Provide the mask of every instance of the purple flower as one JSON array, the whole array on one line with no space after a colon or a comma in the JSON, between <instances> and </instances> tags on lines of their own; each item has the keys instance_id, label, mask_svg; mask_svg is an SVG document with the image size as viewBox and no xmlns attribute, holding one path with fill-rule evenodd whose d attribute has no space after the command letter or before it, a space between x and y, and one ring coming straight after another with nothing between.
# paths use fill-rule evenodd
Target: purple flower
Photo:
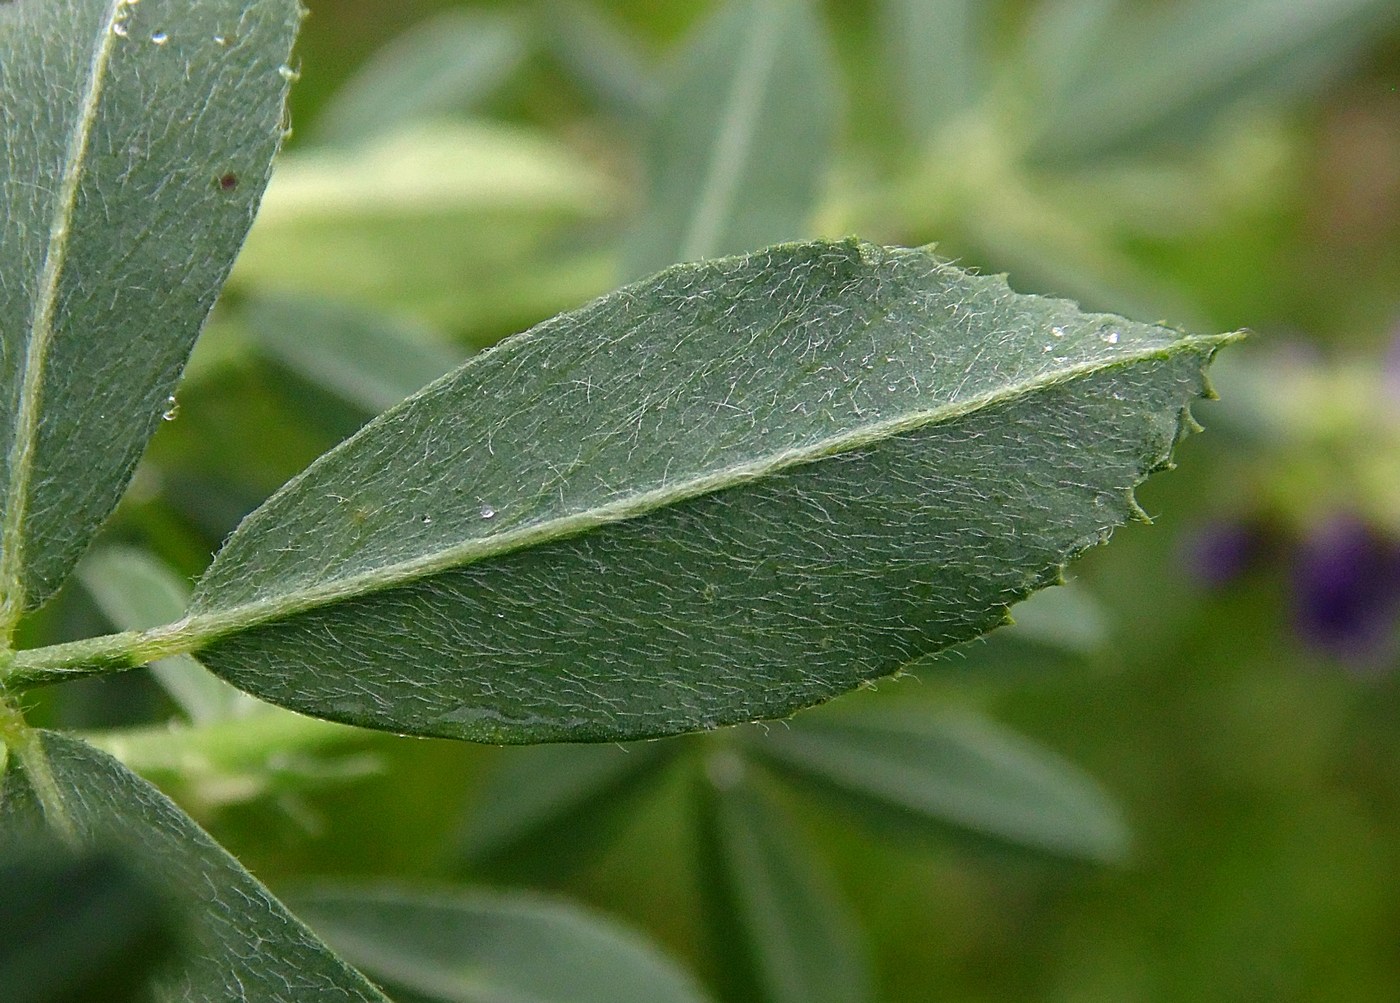
<instances>
[{"instance_id":1,"label":"purple flower","mask_svg":"<svg viewBox=\"0 0 1400 1003\"><path fill-rule=\"evenodd\" d=\"M1259 522L1240 520L1215 522L1200 528L1186 539L1183 557L1190 574L1199 582L1210 588L1221 588L1231 583L1263 561L1272 549L1271 535Z\"/></svg>"},{"instance_id":2,"label":"purple flower","mask_svg":"<svg viewBox=\"0 0 1400 1003\"><path fill-rule=\"evenodd\" d=\"M1355 516L1336 516L1313 529L1297 546L1293 556L1292 578L1295 625L1301 637L1317 649L1350 661L1376 663L1394 658L1400 635L1400 544L1376 532Z\"/></svg>"}]
</instances>

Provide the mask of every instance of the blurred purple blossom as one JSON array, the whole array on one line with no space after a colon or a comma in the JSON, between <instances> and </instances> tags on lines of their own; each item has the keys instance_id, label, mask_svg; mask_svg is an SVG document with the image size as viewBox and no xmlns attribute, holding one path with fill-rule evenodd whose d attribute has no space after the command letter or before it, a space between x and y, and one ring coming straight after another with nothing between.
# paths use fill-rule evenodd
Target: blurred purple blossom
<instances>
[{"instance_id":1,"label":"blurred purple blossom","mask_svg":"<svg viewBox=\"0 0 1400 1003\"><path fill-rule=\"evenodd\" d=\"M1272 564L1281 556L1288 561L1292 622L1298 637L1312 649L1360 668L1390 664L1400 657L1400 541L1385 535L1354 515L1340 513L1318 523L1298 539L1286 540L1277 529L1258 521L1236 520L1217 522L1199 529L1187 539L1182 560L1193 580L1212 589L1224 588L1258 566Z\"/></svg>"},{"instance_id":2,"label":"blurred purple blossom","mask_svg":"<svg viewBox=\"0 0 1400 1003\"><path fill-rule=\"evenodd\" d=\"M1378 662L1394 658L1400 631L1400 543L1382 535L1354 516L1338 515L1313 528L1295 547L1292 562L1293 619L1300 636L1314 647L1351 662Z\"/></svg>"},{"instance_id":3,"label":"blurred purple blossom","mask_svg":"<svg viewBox=\"0 0 1400 1003\"><path fill-rule=\"evenodd\" d=\"M1202 584L1212 588L1220 588L1229 584L1263 561L1271 549L1270 534L1257 522L1242 520L1231 520L1212 523L1197 530L1187 538L1184 551L1184 561L1191 575Z\"/></svg>"}]
</instances>

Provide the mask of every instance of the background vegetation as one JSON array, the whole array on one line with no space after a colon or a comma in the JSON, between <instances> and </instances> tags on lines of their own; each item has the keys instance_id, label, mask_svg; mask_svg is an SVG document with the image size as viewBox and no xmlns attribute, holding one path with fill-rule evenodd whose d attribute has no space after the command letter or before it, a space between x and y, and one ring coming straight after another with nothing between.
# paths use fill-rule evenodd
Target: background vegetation
<instances>
[{"instance_id":1,"label":"background vegetation","mask_svg":"<svg viewBox=\"0 0 1400 1003\"><path fill-rule=\"evenodd\" d=\"M830 141L775 152L812 204L806 233L939 247L967 265L1010 273L1013 287L1204 331L1249 327L1260 335L1216 369L1222 403L1197 409L1211 433L1183 445L1178 472L1151 481L1140 496L1157 526L1130 526L1078 566L1068 602L936 665L840 701L914 714L951 706L983 710L1081 767L1110 793L1133 835L1126 858L1106 863L1040 854L870 811L859 817L786 785L779 792L868 951L880 997L895 1000L1396 999L1400 993L1400 488L1400 42L1392 3L1288 0L955 4L843 1L819 5L833 63L805 92L829 87ZM141 546L192 577L244 512L375 411L469 352L663 263L646 244L666 211L647 186L664 172L664 151L705 130L685 123L710 98L688 43L722 5L708 2L464 3L319 0L304 30L291 142L258 224L178 399L104 542ZM706 948L701 903L714 894L713 841L692 819L695 776L723 769L724 736L692 755L634 749L652 765L608 785L596 803L518 839L490 831L514 770L569 779L572 765L537 752L368 735L330 749L299 749L155 778L274 890L309 877L373 876L553 890L633 922L722 991L735 957ZM414 349L347 369L333 347L307 353L312 326L257 318L295 291L382 310ZM34 722L92 730L169 717L173 705L146 675L55 688ZM109 624L94 591L71 585L30 627L33 641L85 636ZM398 103L432 67L419 107Z\"/></svg>"}]
</instances>

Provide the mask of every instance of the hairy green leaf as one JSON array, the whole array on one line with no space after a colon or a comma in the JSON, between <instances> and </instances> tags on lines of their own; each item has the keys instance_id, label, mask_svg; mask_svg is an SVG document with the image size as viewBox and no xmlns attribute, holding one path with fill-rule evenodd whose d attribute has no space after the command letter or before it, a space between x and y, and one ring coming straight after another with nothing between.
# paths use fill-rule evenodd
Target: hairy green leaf
<instances>
[{"instance_id":1,"label":"hairy green leaf","mask_svg":"<svg viewBox=\"0 0 1400 1003\"><path fill-rule=\"evenodd\" d=\"M270 893L165 796L107 756L81 742L52 733L39 732L33 748L13 759L0 787L0 849L11 852L48 826L63 830L86 847L115 854L156 891L184 909L187 921L182 932L187 942L175 963L161 970L154 998L171 1003L386 1003L386 999L318 941Z\"/></svg>"},{"instance_id":2,"label":"hairy green leaf","mask_svg":"<svg viewBox=\"0 0 1400 1003\"><path fill-rule=\"evenodd\" d=\"M188 601L189 587L152 556L131 548L113 547L91 553L79 567L79 578L100 609L119 630L145 629L168 623L180 616ZM149 667L159 683L194 723L208 723L240 716L261 705L214 676L189 655L177 655L154 663Z\"/></svg>"},{"instance_id":3,"label":"hairy green leaf","mask_svg":"<svg viewBox=\"0 0 1400 1003\"><path fill-rule=\"evenodd\" d=\"M575 907L529 896L417 892L393 887L348 885L306 889L289 900L297 910L340 953L384 985L402 1003L700 1003L704 998L690 977L638 936L610 921Z\"/></svg>"},{"instance_id":4,"label":"hairy green leaf","mask_svg":"<svg viewBox=\"0 0 1400 1003\"><path fill-rule=\"evenodd\" d=\"M500 86L521 63L526 52L521 32L513 18L478 11L448 10L421 22L377 51L336 93L318 113L313 138L329 142L360 142L426 118L471 110Z\"/></svg>"},{"instance_id":5,"label":"hairy green leaf","mask_svg":"<svg viewBox=\"0 0 1400 1003\"><path fill-rule=\"evenodd\" d=\"M642 275L676 262L756 250L766 245L807 235L808 223L823 184L835 127L835 70L824 32L808 0L742 0L728 5L702 29L684 53L667 96L654 121L648 165L651 197L628 242L625 265L628 275Z\"/></svg>"},{"instance_id":6,"label":"hairy green leaf","mask_svg":"<svg viewBox=\"0 0 1400 1003\"><path fill-rule=\"evenodd\" d=\"M986 719L969 714L892 713L887 707L880 712L798 721L791 728L748 737L748 748L790 776L817 786L833 804L853 809L857 816L876 821L901 816L901 823L943 832L953 829L1060 855L1110 861L1124 857L1129 837L1118 809L1094 781L1056 755Z\"/></svg>"},{"instance_id":7,"label":"hairy green leaf","mask_svg":"<svg viewBox=\"0 0 1400 1003\"><path fill-rule=\"evenodd\" d=\"M859 931L820 861L814 857L779 807L744 777L744 762L728 750L717 754L709 764L712 783L702 801L703 848L709 865L704 870L709 916L727 998L765 1003L860 1003L871 998L870 976L860 943Z\"/></svg>"},{"instance_id":8,"label":"hairy green leaf","mask_svg":"<svg viewBox=\"0 0 1400 1003\"><path fill-rule=\"evenodd\" d=\"M283 104L291 72L286 65L300 16L298 0L270 0L252 6L240 0L20 0L0 6L0 196L5 211L0 256L0 494L0 625L7 629L22 610L39 605L65 578L123 490L151 433L167 408L176 379L250 224L282 134Z\"/></svg>"},{"instance_id":9,"label":"hairy green leaf","mask_svg":"<svg viewBox=\"0 0 1400 1003\"><path fill-rule=\"evenodd\" d=\"M311 714L397 731L505 742L608 740L662 735L791 713L1000 625L1010 604L1059 579L1062 565L1137 512L1132 488L1169 459L1212 352L1231 337L1193 337L1010 292L1002 278L970 276L923 250L886 249L854 242L783 245L760 254L674 268L503 343L379 418L307 470L240 525L197 587L189 619L173 628L168 642L204 645L203 662L242 689Z\"/></svg>"}]
</instances>

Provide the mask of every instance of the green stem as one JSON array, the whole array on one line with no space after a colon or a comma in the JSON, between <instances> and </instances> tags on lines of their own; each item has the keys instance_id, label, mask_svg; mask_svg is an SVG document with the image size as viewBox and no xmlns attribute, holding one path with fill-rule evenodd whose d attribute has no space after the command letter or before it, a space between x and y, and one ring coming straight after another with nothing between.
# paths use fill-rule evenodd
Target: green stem
<instances>
[{"instance_id":1,"label":"green stem","mask_svg":"<svg viewBox=\"0 0 1400 1003\"><path fill-rule=\"evenodd\" d=\"M191 630L184 624L174 624L145 631L131 631L14 652L7 668L0 670L0 691L16 692L61 681L130 670L172 655L187 653L195 649L203 638L199 632Z\"/></svg>"}]
</instances>

